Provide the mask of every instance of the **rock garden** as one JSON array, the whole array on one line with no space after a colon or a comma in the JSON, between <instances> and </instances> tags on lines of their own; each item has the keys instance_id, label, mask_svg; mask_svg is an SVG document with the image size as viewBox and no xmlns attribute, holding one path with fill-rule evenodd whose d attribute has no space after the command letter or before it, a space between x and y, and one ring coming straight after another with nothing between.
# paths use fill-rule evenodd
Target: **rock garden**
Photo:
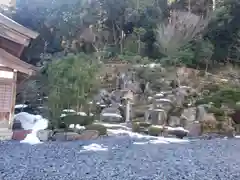
<instances>
[{"instance_id":1,"label":"rock garden","mask_svg":"<svg viewBox=\"0 0 240 180\"><path fill-rule=\"evenodd\" d=\"M0 73L5 80L1 87L3 94L14 94L9 106L2 94L2 105L7 106L9 111L1 110L0 129L0 180L240 180L240 160L239 156L240 142L240 75L239 67L240 51L240 5L239 0L204 1L148 0L95 0L79 1L34 0L28 1L20 0L16 2L11 1L11 6L0 5L1 69L10 70L2 67L4 61L6 65L15 64L11 70L12 77ZM24 32L25 26L39 33L30 33ZM16 105L14 114L13 109L14 100ZM30 36L36 38L30 42ZM13 30L19 25L19 30ZM11 84L7 93L8 84ZM5 22L10 22L8 27Z\"/></svg>"}]
</instances>

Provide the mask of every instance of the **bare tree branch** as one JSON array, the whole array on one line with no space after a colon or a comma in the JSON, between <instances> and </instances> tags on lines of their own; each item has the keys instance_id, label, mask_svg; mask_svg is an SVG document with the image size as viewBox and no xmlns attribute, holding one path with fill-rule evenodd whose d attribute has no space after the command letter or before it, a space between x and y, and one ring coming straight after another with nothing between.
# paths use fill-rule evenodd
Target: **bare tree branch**
<instances>
[{"instance_id":1,"label":"bare tree branch","mask_svg":"<svg viewBox=\"0 0 240 180\"><path fill-rule=\"evenodd\" d=\"M171 15L167 24L161 24L159 25L156 33L157 35L157 41L159 48L160 52L168 56L174 54L179 51L178 50L192 40L204 30L208 24L210 19L209 17L204 18L188 12L174 11L171 14Z\"/></svg>"}]
</instances>

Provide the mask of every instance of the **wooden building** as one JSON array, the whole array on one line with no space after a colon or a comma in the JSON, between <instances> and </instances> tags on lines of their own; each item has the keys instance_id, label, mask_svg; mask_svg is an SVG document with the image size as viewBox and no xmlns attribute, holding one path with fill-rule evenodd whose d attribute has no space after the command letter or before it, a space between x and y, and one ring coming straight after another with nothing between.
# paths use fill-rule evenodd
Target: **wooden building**
<instances>
[{"instance_id":1,"label":"wooden building","mask_svg":"<svg viewBox=\"0 0 240 180\"><path fill-rule=\"evenodd\" d=\"M15 22L11 19L5 16L0 13L0 128L11 128L12 121L14 114L15 101L16 93L16 87L18 83L28 76L33 75L36 71L35 67L19 59L25 47L27 47L32 39L35 39L39 34Z\"/></svg>"}]
</instances>

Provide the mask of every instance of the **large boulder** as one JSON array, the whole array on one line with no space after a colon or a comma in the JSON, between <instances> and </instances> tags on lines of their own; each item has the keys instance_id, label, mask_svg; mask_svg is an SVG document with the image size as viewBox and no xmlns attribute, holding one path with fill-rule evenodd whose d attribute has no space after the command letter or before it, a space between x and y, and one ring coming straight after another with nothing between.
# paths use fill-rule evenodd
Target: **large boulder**
<instances>
[{"instance_id":1,"label":"large boulder","mask_svg":"<svg viewBox=\"0 0 240 180\"><path fill-rule=\"evenodd\" d=\"M196 119L196 108L195 107L191 107L191 108L184 109L182 115L182 116L186 118L190 123L195 121Z\"/></svg>"},{"instance_id":2,"label":"large boulder","mask_svg":"<svg viewBox=\"0 0 240 180\"><path fill-rule=\"evenodd\" d=\"M13 130L12 138L13 140L17 140L20 141L25 139L27 135L32 133L32 130L27 130L21 129L23 130Z\"/></svg>"},{"instance_id":3,"label":"large boulder","mask_svg":"<svg viewBox=\"0 0 240 180\"><path fill-rule=\"evenodd\" d=\"M78 140L78 139L80 135L78 133L74 132L66 132L62 131L64 132L58 132L54 133L51 139L54 141L69 141Z\"/></svg>"},{"instance_id":4,"label":"large boulder","mask_svg":"<svg viewBox=\"0 0 240 180\"><path fill-rule=\"evenodd\" d=\"M180 119L181 117L182 123L181 121L181 126L186 127L187 127L192 124L196 121L196 109L195 107L191 107L191 108L184 109L182 113Z\"/></svg>"},{"instance_id":5,"label":"large boulder","mask_svg":"<svg viewBox=\"0 0 240 180\"><path fill-rule=\"evenodd\" d=\"M173 107L173 103L170 99L160 98L161 99L156 99L154 100L154 104L155 108L159 108L163 109L167 112L169 112Z\"/></svg>"},{"instance_id":6,"label":"large boulder","mask_svg":"<svg viewBox=\"0 0 240 180\"><path fill-rule=\"evenodd\" d=\"M123 121L123 118L119 109L114 107L109 107L104 109L103 109L100 115L100 120L106 122L115 123L113 122L118 122L118 123Z\"/></svg>"},{"instance_id":7,"label":"large boulder","mask_svg":"<svg viewBox=\"0 0 240 180\"><path fill-rule=\"evenodd\" d=\"M98 131L98 135L106 135L107 133L107 129L104 125L100 124L93 124L89 125L85 127L86 129L87 130Z\"/></svg>"},{"instance_id":8,"label":"large boulder","mask_svg":"<svg viewBox=\"0 0 240 180\"><path fill-rule=\"evenodd\" d=\"M200 121L199 122L203 121L206 115L207 115L206 106L207 105L199 105L198 107L197 105L196 112L196 121Z\"/></svg>"},{"instance_id":9,"label":"large boulder","mask_svg":"<svg viewBox=\"0 0 240 180\"><path fill-rule=\"evenodd\" d=\"M99 132L96 130L85 130L80 134L79 134L75 132L69 132L59 131L53 134L53 137L52 135L51 140L56 141L68 141L85 140L93 140L99 137Z\"/></svg>"},{"instance_id":10,"label":"large boulder","mask_svg":"<svg viewBox=\"0 0 240 180\"><path fill-rule=\"evenodd\" d=\"M78 140L93 140L98 138L100 134L99 131L95 130L86 130L82 132L79 137Z\"/></svg>"},{"instance_id":11,"label":"large boulder","mask_svg":"<svg viewBox=\"0 0 240 180\"><path fill-rule=\"evenodd\" d=\"M168 135L172 135L177 137L178 138L182 139L184 137L188 135L188 131L181 127L174 128L168 127L170 128L166 128L168 129L164 131L166 131Z\"/></svg>"},{"instance_id":12,"label":"large boulder","mask_svg":"<svg viewBox=\"0 0 240 180\"><path fill-rule=\"evenodd\" d=\"M216 119L214 115L212 114L208 114L204 115L204 116L200 122L202 127L202 133L204 134L209 133L216 132L217 128L217 124L218 124Z\"/></svg>"},{"instance_id":13,"label":"large boulder","mask_svg":"<svg viewBox=\"0 0 240 180\"><path fill-rule=\"evenodd\" d=\"M240 124L240 110L239 109L235 111L231 116L231 117L234 122L234 123L239 124Z\"/></svg>"},{"instance_id":14,"label":"large boulder","mask_svg":"<svg viewBox=\"0 0 240 180\"><path fill-rule=\"evenodd\" d=\"M39 130L37 133L37 137L38 137L40 141L47 141L51 139L53 132L52 130Z\"/></svg>"},{"instance_id":15,"label":"large boulder","mask_svg":"<svg viewBox=\"0 0 240 180\"><path fill-rule=\"evenodd\" d=\"M148 110L150 111L149 116L150 114L150 122L155 125L162 125L166 123L167 115L165 111L166 110L160 109L151 109L153 110Z\"/></svg>"},{"instance_id":16,"label":"large boulder","mask_svg":"<svg viewBox=\"0 0 240 180\"><path fill-rule=\"evenodd\" d=\"M176 127L181 125L181 118L176 116L170 116L169 119L168 125L172 127Z\"/></svg>"},{"instance_id":17,"label":"large boulder","mask_svg":"<svg viewBox=\"0 0 240 180\"><path fill-rule=\"evenodd\" d=\"M201 125L201 124L197 122L193 122L189 124L185 127L189 132L188 135L190 137L196 137L200 136L202 132Z\"/></svg>"}]
</instances>

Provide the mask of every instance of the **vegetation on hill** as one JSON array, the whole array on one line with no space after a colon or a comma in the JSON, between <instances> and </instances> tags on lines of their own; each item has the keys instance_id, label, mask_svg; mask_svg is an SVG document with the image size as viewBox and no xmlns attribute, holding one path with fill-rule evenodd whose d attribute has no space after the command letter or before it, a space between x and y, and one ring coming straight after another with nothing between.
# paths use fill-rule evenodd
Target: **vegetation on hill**
<instances>
[{"instance_id":1,"label":"vegetation on hill","mask_svg":"<svg viewBox=\"0 0 240 180\"><path fill-rule=\"evenodd\" d=\"M237 0L205 0L199 1L193 0L189 1L185 0L179 1L171 0L126 0L122 1L114 0L93 0L89 1L85 0L81 1L75 0L70 1L56 0L18 0L15 12L11 9L3 12L15 20L23 25L39 32L40 36L31 45L24 53L24 59L33 64L40 64L47 59L52 59L52 56L63 56L69 53L78 53L83 52L89 54L95 53L100 59L118 56L138 56L138 55L162 62L167 60L168 63L180 63L195 67L210 67L217 63L224 62L239 64L239 43L240 33L239 28L240 2Z\"/></svg>"}]
</instances>

